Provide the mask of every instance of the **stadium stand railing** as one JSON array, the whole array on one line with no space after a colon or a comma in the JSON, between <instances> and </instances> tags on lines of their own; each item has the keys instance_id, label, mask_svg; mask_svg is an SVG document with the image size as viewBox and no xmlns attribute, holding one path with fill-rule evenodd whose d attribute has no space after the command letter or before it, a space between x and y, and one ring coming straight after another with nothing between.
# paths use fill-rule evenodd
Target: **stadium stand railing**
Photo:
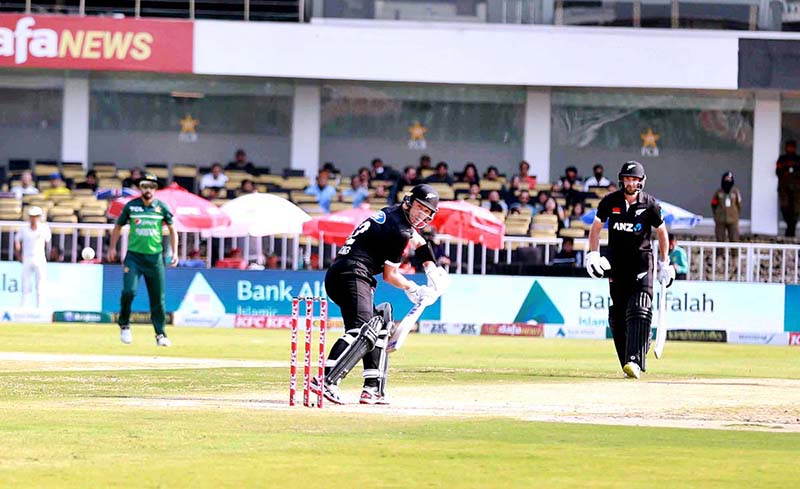
<instances>
[{"instance_id":1,"label":"stadium stand railing","mask_svg":"<svg viewBox=\"0 0 800 489\"><path fill-rule=\"evenodd\" d=\"M89 15L168 18L240 20L261 21L282 21L295 22L302 21L305 15L305 0L217 0L213 1L207 0L79 0L51 1L41 0L29 1L17 0L0 3L0 13L55 14Z\"/></svg>"},{"instance_id":2,"label":"stadium stand railing","mask_svg":"<svg viewBox=\"0 0 800 489\"><path fill-rule=\"evenodd\" d=\"M725 243L701 241L687 241L681 244L687 252L689 259L688 280L782 283L800 284L800 244L748 243ZM547 274L553 258L564 240L557 237L504 236L502 250L493 250L446 235L437 235L436 240L444 244L447 255L451 258L451 272L468 274ZM244 256L252 258L266 254L275 254L280 256L283 269L307 268L309 263L315 263L315 268L323 269L335 258L338 248L334 245L320 245L317 239L299 235L282 235L260 238L248 237L217 239L213 242L195 232L178 232L180 259L186 259L190 250L204 248L208 266L212 266L208 250L216 251L218 257L224 257L227 249L238 248L244 252ZM85 245L94 248L98 258L102 260L113 225L106 223L76 222L74 211L66 206L56 206L51 211L49 224L53 234L52 244L59 247L68 263L80 261L80 251ZM0 259L14 260L13 242L15 234L25 222L16 220L0 220ZM0 217L20 215L19 208L0 208ZM80 213L97 216L105 210L81 207ZM576 250L585 250L589 240L583 238L574 240ZM583 268L575 266L573 276L584 276ZM53 210L62 208L55 213L62 213L71 219L52 215ZM312 255L321 256L322 260L312 260ZM122 246L124 250L125 240L123 234Z\"/></svg>"}]
</instances>

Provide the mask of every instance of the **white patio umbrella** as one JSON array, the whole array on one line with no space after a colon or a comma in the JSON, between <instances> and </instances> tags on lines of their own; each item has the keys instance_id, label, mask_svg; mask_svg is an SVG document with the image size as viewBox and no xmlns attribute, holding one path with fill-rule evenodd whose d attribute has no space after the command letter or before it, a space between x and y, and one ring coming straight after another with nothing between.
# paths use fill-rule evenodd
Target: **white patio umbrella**
<instances>
[{"instance_id":1,"label":"white patio umbrella","mask_svg":"<svg viewBox=\"0 0 800 489\"><path fill-rule=\"evenodd\" d=\"M203 234L207 237L241 237L248 236L259 237L280 234L300 234L304 222L312 220L308 214L289 200L274 195L263 193L254 193L242 196L225 203L220 207L221 211L230 217L231 222L229 226L216 228Z\"/></svg>"}]
</instances>

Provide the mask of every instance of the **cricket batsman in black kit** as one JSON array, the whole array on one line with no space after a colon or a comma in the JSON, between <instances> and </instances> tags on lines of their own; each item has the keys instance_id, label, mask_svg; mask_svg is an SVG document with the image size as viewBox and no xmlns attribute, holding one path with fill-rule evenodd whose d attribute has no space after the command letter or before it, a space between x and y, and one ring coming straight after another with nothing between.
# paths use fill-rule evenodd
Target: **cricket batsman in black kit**
<instances>
[{"instance_id":1,"label":"cricket batsman in black kit","mask_svg":"<svg viewBox=\"0 0 800 489\"><path fill-rule=\"evenodd\" d=\"M619 190L605 196L598 205L596 216L589 233L589 252L586 258L586 269L592 278L608 277L610 290L609 323L620 364L627 377L638 379L645 368L646 355L650 344L653 294L653 253L651 245L651 229L655 228L659 246L659 256L656 279L669 287L676 276L674 268L669 265L668 250L668 231L662 219L660 206L654 197L642 191L646 180L644 167L637 161L629 161L624 164L619 173ZM599 234L606 220L608 221L608 259L599 254Z\"/></svg>"},{"instance_id":2,"label":"cricket batsman in black kit","mask_svg":"<svg viewBox=\"0 0 800 489\"><path fill-rule=\"evenodd\" d=\"M431 222L437 210L439 195L432 186L421 184L415 186L400 204L384 208L360 224L349 237L326 274L325 285L327 294L341 309L345 332L332 346L326 362L323 394L331 403L342 404L339 394L338 384L358 362L363 359L364 385L360 400L361 404L387 404L384 392L388 368L387 340L393 327L392 308L387 302L374 306L374 291L378 281L373 277L381 272L385 282L403 290L412 302L433 303L438 296L436 285L444 270L436 267L432 250L429 244L418 232ZM398 270L405 248L410 242L417 255L422 257L428 281L428 285L419 285L405 278ZM316 392L320 390L319 379L313 378L312 389Z\"/></svg>"}]
</instances>

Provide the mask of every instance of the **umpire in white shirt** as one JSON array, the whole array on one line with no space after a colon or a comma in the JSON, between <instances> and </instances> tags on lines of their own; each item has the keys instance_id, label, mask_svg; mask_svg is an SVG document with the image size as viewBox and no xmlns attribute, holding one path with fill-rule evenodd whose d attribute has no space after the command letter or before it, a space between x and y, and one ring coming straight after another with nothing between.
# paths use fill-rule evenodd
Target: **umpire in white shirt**
<instances>
[{"instance_id":1,"label":"umpire in white shirt","mask_svg":"<svg viewBox=\"0 0 800 489\"><path fill-rule=\"evenodd\" d=\"M22 227L15 237L15 250L17 258L22 261L23 266L22 277L21 306L25 307L25 298L32 288L32 279L35 279L36 302L35 306L39 308L43 305L42 297L46 280L46 254L45 245L51 241L51 232L48 225L42 221L42 208L35 206L30 206L27 211L29 222Z\"/></svg>"}]
</instances>

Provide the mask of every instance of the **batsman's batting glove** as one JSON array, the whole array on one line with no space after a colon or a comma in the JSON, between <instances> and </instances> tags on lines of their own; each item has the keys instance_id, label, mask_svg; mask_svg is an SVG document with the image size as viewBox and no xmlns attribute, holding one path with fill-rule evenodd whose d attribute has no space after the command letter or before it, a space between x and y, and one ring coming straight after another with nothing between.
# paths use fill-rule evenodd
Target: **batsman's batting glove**
<instances>
[{"instance_id":1,"label":"batsman's batting glove","mask_svg":"<svg viewBox=\"0 0 800 489\"><path fill-rule=\"evenodd\" d=\"M431 304L437 300L438 295L434 289L428 286L421 286L415 283L414 282L411 288L405 290L406 295L412 303L422 302L426 306Z\"/></svg>"},{"instance_id":2,"label":"batsman's batting glove","mask_svg":"<svg viewBox=\"0 0 800 489\"><path fill-rule=\"evenodd\" d=\"M609 261L604 257L600 255L599 251L592 251L587 254L585 265L586 263L586 270L591 277L597 279L603 278L605 272L611 269Z\"/></svg>"},{"instance_id":3,"label":"batsman's batting glove","mask_svg":"<svg viewBox=\"0 0 800 489\"><path fill-rule=\"evenodd\" d=\"M666 283L666 287L669 288L672 284L675 279L676 275L675 269L670 264L668 260L664 261L659 261L658 264L657 277L658 281L662 283Z\"/></svg>"},{"instance_id":4,"label":"batsman's batting glove","mask_svg":"<svg viewBox=\"0 0 800 489\"><path fill-rule=\"evenodd\" d=\"M448 272L441 266L437 267L432 263L428 263L425 267L425 273L428 280L427 285L435 290L439 294L443 293L446 288L450 285L450 278Z\"/></svg>"}]
</instances>

